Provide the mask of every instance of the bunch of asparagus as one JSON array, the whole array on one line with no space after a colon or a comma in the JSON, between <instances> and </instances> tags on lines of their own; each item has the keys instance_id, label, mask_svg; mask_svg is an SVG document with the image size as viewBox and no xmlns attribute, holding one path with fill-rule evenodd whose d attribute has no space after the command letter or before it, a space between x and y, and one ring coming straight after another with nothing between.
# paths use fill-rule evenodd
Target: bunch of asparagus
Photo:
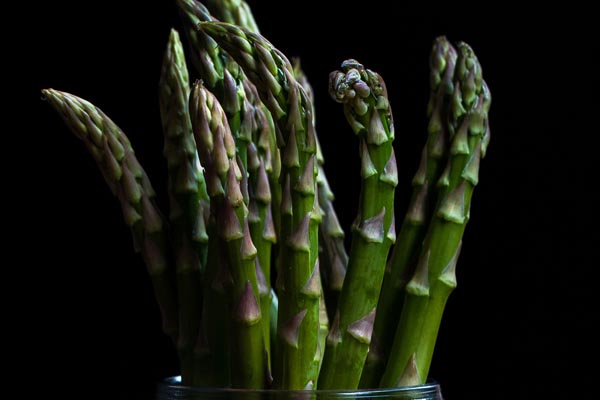
<instances>
[{"instance_id":1,"label":"bunch of asparagus","mask_svg":"<svg viewBox=\"0 0 600 400\"><path fill-rule=\"evenodd\" d=\"M455 270L480 164L489 143L488 111L491 99L476 56L468 45L460 42L455 49L443 36L436 39L431 54L431 91L427 112L429 120L427 141L412 186L412 200L397 231L394 213L394 192L399 180L393 146L394 124L386 87L382 77L354 60L343 61L340 71L331 72L329 91L333 99L342 104L345 117L359 140L362 182L357 217L353 224L350 252L344 248L344 235L333 206L334 197L323 169L323 156L315 128L312 90L301 69L260 35L250 8L243 0L206 0L206 6L195 0L177 0L193 63L200 79L191 85L179 35L172 29L165 53L159 87L160 108L164 134L164 154L168 167L169 215L166 219L153 201L154 190L125 133L96 106L76 96L51 89L42 90L47 99L86 146L121 205L123 215L150 274L162 316L164 332L172 338L179 354L184 385L248 388L314 389L347 389L417 385L426 381L445 303L456 284Z\"/></svg>"}]
</instances>

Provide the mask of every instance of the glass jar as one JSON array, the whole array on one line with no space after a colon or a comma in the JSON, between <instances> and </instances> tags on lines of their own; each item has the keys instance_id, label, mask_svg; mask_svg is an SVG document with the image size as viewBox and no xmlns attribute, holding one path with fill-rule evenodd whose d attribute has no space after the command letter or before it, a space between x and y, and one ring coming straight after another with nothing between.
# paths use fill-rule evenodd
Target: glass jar
<instances>
[{"instance_id":1,"label":"glass jar","mask_svg":"<svg viewBox=\"0 0 600 400\"><path fill-rule=\"evenodd\" d=\"M171 377L158 384L156 400L355 400L366 400L370 399L387 400L443 400L439 384L433 383L409 387L381 389L349 390L323 390L309 391L277 390L257 390L189 387L181 385L179 377Z\"/></svg>"}]
</instances>

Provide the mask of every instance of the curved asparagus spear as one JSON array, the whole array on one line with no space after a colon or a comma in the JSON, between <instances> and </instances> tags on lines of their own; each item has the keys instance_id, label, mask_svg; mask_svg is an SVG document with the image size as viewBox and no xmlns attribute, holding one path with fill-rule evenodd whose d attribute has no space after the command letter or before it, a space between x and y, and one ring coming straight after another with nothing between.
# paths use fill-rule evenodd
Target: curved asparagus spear
<instances>
[{"instance_id":1,"label":"curved asparagus spear","mask_svg":"<svg viewBox=\"0 0 600 400\"><path fill-rule=\"evenodd\" d=\"M372 339L368 356L361 378L360 387L367 388L377 387L381 378L391 349L395 331L401 314L397 311L401 308L404 295L404 288L414 270L415 264L430 218L435 199L435 185L447 160L448 127L446 118L450 97L453 91L453 77L456 60L456 51L445 37L438 37L434 42L430 58L430 95L427 112L429 120L427 142L423 150L419 167L413 179L413 193L403 222L397 234L397 240L387 264L377 310Z\"/></svg>"},{"instance_id":2,"label":"curved asparagus spear","mask_svg":"<svg viewBox=\"0 0 600 400\"><path fill-rule=\"evenodd\" d=\"M489 90L482 79L481 68L475 55L468 45L460 42L454 77L454 90L449 115L450 146L448 163L438 183L440 187L440 196L423 244L416 269L406 288L406 297L390 358L381 382L382 386L408 385L422 383L426 380L443 311L448 297L456 285L455 269L460 250L463 233L468 220L471 197L478 178L479 165L489 139L488 112L491 100Z\"/></svg>"},{"instance_id":3,"label":"curved asparagus spear","mask_svg":"<svg viewBox=\"0 0 600 400\"><path fill-rule=\"evenodd\" d=\"M119 200L126 224L131 228L136 250L140 252L146 264L153 286L156 299L162 313L163 331L177 343L178 323L175 286L166 253L167 240L165 230L166 224L153 199L155 194L147 175L139 163L129 140L117 125L97 107L85 100L71 94L51 89L45 89L41 91L49 102L59 113L74 134L81 139L96 162L105 180L112 192Z\"/></svg>"},{"instance_id":4,"label":"curved asparagus spear","mask_svg":"<svg viewBox=\"0 0 600 400\"><path fill-rule=\"evenodd\" d=\"M315 200L316 185L315 142L311 105L302 89L294 78L292 68L287 58L262 37L230 24L211 22L199 24L200 30L210 35L235 59L258 90L259 96L271 112L276 124L278 144L282 153L282 180L283 184L280 258L282 262L279 269L280 293L279 301L278 358L274 385L279 388L300 389L314 387L317 378L318 364L314 360L320 356L318 349L319 319L319 302L320 292L317 279L319 273L317 268L319 208Z\"/></svg>"},{"instance_id":5,"label":"curved asparagus spear","mask_svg":"<svg viewBox=\"0 0 600 400\"><path fill-rule=\"evenodd\" d=\"M206 169L206 176L213 214L217 218L219 226L218 230L226 253L231 281L227 288L232 306L232 322L231 377L233 387L254 388L263 388L266 382L265 346L261 321L262 317L259 301L260 292L269 289L262 288L256 274L260 269L255 261L257 252L251 238L248 221L247 194L245 175L242 163L236 155L236 147L224 112L214 95L205 88L197 81L193 88L190 104L193 126L200 157Z\"/></svg>"},{"instance_id":6,"label":"curved asparagus spear","mask_svg":"<svg viewBox=\"0 0 600 400\"><path fill-rule=\"evenodd\" d=\"M394 215L394 191L397 184L397 170L392 141L394 137L393 120L384 83L380 76L353 60L347 60L342 65L343 72L335 71L330 76L330 94L337 101L344 104L344 112L355 133L359 136L362 162L361 175L363 179L360 195L359 212L355 222L347 272L340 298L337 312L327 342L327 347L319 381L319 389L353 389L357 388L368 351L378 299L389 249L395 238Z\"/></svg>"}]
</instances>

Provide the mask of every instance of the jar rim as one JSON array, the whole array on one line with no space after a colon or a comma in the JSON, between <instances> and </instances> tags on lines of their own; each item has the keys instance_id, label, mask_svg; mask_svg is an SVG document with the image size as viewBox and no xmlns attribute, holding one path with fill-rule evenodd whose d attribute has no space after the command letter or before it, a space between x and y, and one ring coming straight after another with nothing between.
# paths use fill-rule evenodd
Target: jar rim
<instances>
[{"instance_id":1,"label":"jar rim","mask_svg":"<svg viewBox=\"0 0 600 400\"><path fill-rule=\"evenodd\" d=\"M425 384L413 386L393 387L388 388L354 389L349 390L343 389L328 389L306 390L270 389L246 389L234 388L212 387L198 387L186 386L181 384L181 376L173 376L164 379L158 386L164 389L169 388L197 393L217 394L221 393L240 394L250 392L257 394L305 394L308 392L312 394L329 395L334 395L337 397L359 397L364 394L369 396L370 398L384 396L392 394L409 394L413 393L426 394L435 394L440 392L440 384L434 380L428 380Z\"/></svg>"}]
</instances>

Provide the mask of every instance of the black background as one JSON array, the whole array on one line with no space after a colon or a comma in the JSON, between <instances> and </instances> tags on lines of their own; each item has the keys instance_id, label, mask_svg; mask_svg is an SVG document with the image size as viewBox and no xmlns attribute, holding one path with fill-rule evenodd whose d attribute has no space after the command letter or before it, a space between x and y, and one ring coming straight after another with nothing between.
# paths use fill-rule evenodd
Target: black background
<instances>
[{"instance_id":1,"label":"black background","mask_svg":"<svg viewBox=\"0 0 600 400\"><path fill-rule=\"evenodd\" d=\"M436 35L446 34L452 42L464 40L476 50L493 95L491 112L492 141L482 168L458 270L459 286L449 300L430 375L441 383L446 399L569 398L592 398L596 368L594 325L598 318L596 291L597 204L592 195L597 186L596 151L599 74L593 60L599 50L590 12L575 5L529 11L514 6L457 4L410 6L375 0L355 5L342 1L254 1L250 1L262 33L287 55L298 56L315 89L318 128L340 219L347 230L354 217L360 180L356 140L344 120L341 107L327 97L328 74L347 58L355 58L385 78L394 112L400 184L396 193L398 215L402 215L409 196L409 186L425 137L429 50ZM19 124L9 132L21 142L5 149L5 161L16 155L19 161L10 164L7 197L17 203L5 210L8 218L19 216L10 244L17 257L8 270L17 272L17 296L10 296L10 329L24 344L17 344L16 370L24 380L23 390L49 389L64 398L150 398L155 381L177 373L177 360L169 340L161 334L158 312L143 262L133 253L130 235L122 221L119 208L84 149L39 94L40 88L51 87L80 95L103 109L129 136L165 207L165 178L156 84L170 27L181 27L173 1L129 2L110 0L94 3L63 0L32 5L13 14L19 23L11 33L5 62L23 76L5 75L6 84L15 85L13 107L6 117Z\"/></svg>"}]
</instances>

